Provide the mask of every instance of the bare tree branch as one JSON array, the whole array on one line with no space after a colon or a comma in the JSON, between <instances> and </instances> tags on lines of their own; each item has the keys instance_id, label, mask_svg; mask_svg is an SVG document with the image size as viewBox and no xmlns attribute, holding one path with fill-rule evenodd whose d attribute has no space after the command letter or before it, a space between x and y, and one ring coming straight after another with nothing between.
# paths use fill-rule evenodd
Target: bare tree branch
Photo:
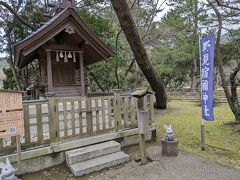
<instances>
[{"instance_id":1,"label":"bare tree branch","mask_svg":"<svg viewBox=\"0 0 240 180\"><path fill-rule=\"evenodd\" d=\"M235 7L226 5L227 4L222 4L219 0L215 0L218 6L220 6L228 8L234 10L240 11L240 8Z\"/></svg>"},{"instance_id":2,"label":"bare tree branch","mask_svg":"<svg viewBox=\"0 0 240 180\"><path fill-rule=\"evenodd\" d=\"M34 27L28 23L19 15L18 14L12 7L5 2L1 1L0 0L0 5L4 7L9 11L23 24L27 27L34 31L36 30L36 27Z\"/></svg>"}]
</instances>

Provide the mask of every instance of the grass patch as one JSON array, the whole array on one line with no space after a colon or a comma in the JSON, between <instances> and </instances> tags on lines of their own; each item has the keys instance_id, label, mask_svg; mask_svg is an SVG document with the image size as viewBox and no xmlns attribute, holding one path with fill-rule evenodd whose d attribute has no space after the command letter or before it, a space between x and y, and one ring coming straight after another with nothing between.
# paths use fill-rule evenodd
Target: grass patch
<instances>
[{"instance_id":1,"label":"grass patch","mask_svg":"<svg viewBox=\"0 0 240 180\"><path fill-rule=\"evenodd\" d=\"M172 101L168 103L168 110L156 110L156 115L155 117L158 134L158 141L164 136L165 132L163 125L166 124L172 124L173 129L175 134L179 141L179 148L184 151L199 154L215 160L222 164L226 165L240 169L240 132L234 132L233 127L224 125L225 122L233 121L234 117L230 110L229 106L225 103L221 104L214 108L215 120L214 122L205 122L205 131L206 151L201 151L200 146L200 137L201 115L201 107L197 106L197 102L192 102L172 100Z\"/></svg>"}]
</instances>

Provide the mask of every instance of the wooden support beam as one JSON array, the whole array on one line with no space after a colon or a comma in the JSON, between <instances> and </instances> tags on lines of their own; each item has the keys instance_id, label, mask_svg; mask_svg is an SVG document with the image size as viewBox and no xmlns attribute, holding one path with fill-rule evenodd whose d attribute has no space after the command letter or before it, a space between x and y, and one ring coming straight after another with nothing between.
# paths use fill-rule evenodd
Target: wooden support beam
<instances>
[{"instance_id":1,"label":"wooden support beam","mask_svg":"<svg viewBox=\"0 0 240 180\"><path fill-rule=\"evenodd\" d=\"M53 88L52 75L52 69L51 54L51 50L47 49L46 51L47 55L47 70L48 84L48 92L53 92Z\"/></svg>"},{"instance_id":2,"label":"wooden support beam","mask_svg":"<svg viewBox=\"0 0 240 180\"><path fill-rule=\"evenodd\" d=\"M146 154L145 139L145 134L140 134L139 132L139 143L140 147L141 161L144 164L148 163L147 162ZM138 98L137 102L138 110L144 111L145 110L144 107L144 97L139 97L141 98Z\"/></svg>"},{"instance_id":3,"label":"wooden support beam","mask_svg":"<svg viewBox=\"0 0 240 180\"><path fill-rule=\"evenodd\" d=\"M81 82L81 95L82 97L86 96L85 91L85 82L84 71L83 56L83 52L80 52L79 54L79 58L80 64L79 62L80 68L79 66L80 70Z\"/></svg>"},{"instance_id":4,"label":"wooden support beam","mask_svg":"<svg viewBox=\"0 0 240 180\"><path fill-rule=\"evenodd\" d=\"M83 49L78 47L74 45L69 45L65 46L67 45L52 44L46 45L47 44L43 45L43 48L47 50L48 49L54 50L58 50L67 51L65 50L72 51L83 51Z\"/></svg>"}]
</instances>

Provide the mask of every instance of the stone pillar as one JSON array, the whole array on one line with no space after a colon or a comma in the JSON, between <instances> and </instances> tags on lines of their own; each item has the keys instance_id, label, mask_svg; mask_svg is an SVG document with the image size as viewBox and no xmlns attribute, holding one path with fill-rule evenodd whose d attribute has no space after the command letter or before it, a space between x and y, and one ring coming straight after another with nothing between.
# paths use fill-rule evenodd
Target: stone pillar
<instances>
[{"instance_id":1,"label":"stone pillar","mask_svg":"<svg viewBox=\"0 0 240 180\"><path fill-rule=\"evenodd\" d=\"M47 49L46 51L47 55L47 70L48 84L48 92L53 92L53 88L52 75L52 69L51 54L51 50Z\"/></svg>"},{"instance_id":2,"label":"stone pillar","mask_svg":"<svg viewBox=\"0 0 240 180\"><path fill-rule=\"evenodd\" d=\"M80 70L81 84L81 95L82 97L86 96L85 91L85 79L84 70L83 57L83 53L82 50L79 54L79 60L80 64L79 62L80 68L79 66Z\"/></svg>"}]
</instances>

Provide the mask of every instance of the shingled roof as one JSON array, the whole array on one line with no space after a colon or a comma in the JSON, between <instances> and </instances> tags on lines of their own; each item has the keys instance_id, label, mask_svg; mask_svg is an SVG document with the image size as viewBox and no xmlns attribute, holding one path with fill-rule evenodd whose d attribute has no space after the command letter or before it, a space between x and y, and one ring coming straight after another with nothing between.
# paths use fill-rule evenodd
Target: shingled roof
<instances>
[{"instance_id":1,"label":"shingled roof","mask_svg":"<svg viewBox=\"0 0 240 180\"><path fill-rule=\"evenodd\" d=\"M19 67L24 67L29 63L36 58L39 52L38 50L45 44L54 37L65 30L69 26L73 27L75 32L72 38L74 40L78 47L83 49L84 53L84 64L87 65L95 63L106 59L114 55L113 50L108 47L104 42L100 40L97 36L85 22L81 18L73 8L68 7L47 22L31 35L15 45L14 47L15 57L15 65Z\"/></svg>"}]
</instances>

